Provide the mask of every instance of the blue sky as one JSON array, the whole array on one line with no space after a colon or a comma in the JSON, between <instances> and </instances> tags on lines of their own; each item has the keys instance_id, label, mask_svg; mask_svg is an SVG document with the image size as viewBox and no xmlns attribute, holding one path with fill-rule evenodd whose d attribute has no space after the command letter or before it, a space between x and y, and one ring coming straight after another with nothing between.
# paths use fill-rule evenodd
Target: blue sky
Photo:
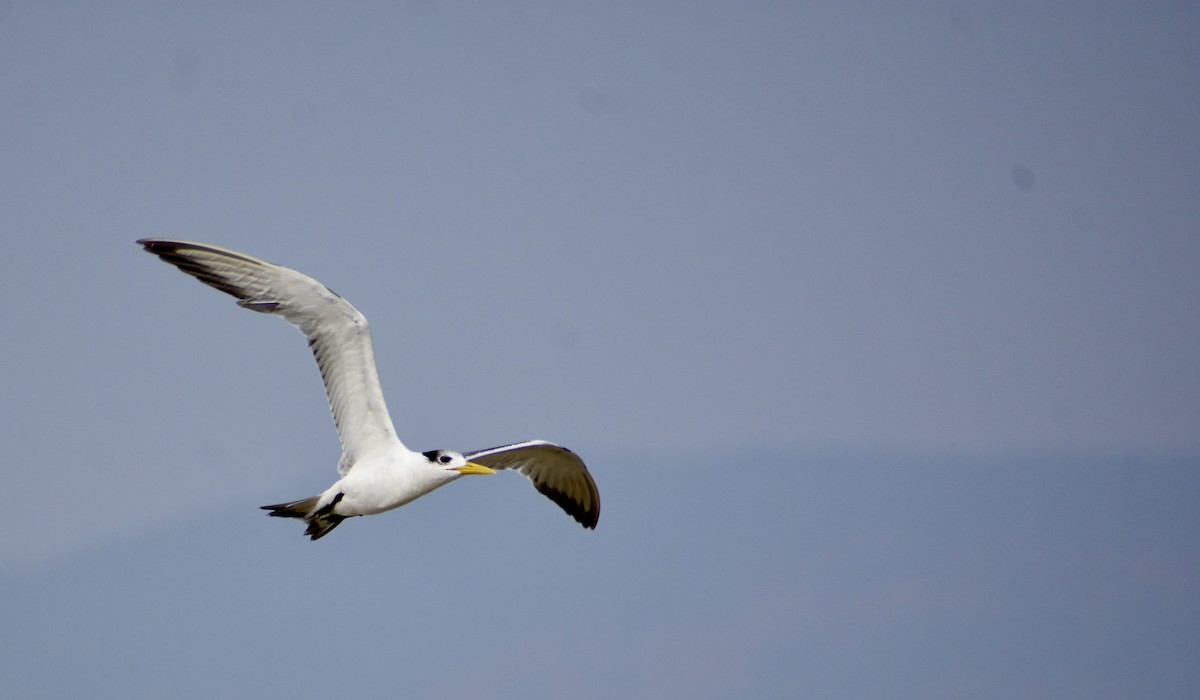
<instances>
[{"instance_id":1,"label":"blue sky","mask_svg":"<svg viewBox=\"0 0 1200 700\"><path fill-rule=\"evenodd\" d=\"M587 696L821 696L1126 697L1150 686L1158 697L1194 696L1195 591L1200 581L1194 470L1200 457L1200 264L1199 12L1190 5L931 3L409 3L0 4L0 226L5 233L3 369L9 527L0 532L0 580L15 606L1 636L6 677L32 697L80 694L115 668L129 697L153 697L189 682L197 698L220 692L202 669L223 669L248 696L313 671L309 629L340 630L365 656L335 647L313 688L373 691L390 686L386 674L363 670L336 687L336 669L403 656L408 679L429 696L560 697L583 682ZM399 434L414 449L472 449L535 436L567 444L587 458L605 499L599 529L585 533L512 475L460 483L393 514L349 524L315 545L255 506L314 494L332 481L339 452L317 374L298 334L279 321L248 313L141 252L132 240L152 235L220 244L310 273L353 302L372 321L381 376ZM158 662L138 671L104 642L111 635ZM42 674L37 667L69 647L77 672Z\"/></svg>"}]
</instances>

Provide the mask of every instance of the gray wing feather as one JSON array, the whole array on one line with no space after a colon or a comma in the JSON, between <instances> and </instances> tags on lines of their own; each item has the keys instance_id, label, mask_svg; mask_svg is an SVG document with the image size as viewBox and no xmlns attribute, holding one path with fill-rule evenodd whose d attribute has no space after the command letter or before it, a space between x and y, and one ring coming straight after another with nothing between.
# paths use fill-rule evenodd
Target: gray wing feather
<instances>
[{"instance_id":1,"label":"gray wing feather","mask_svg":"<svg viewBox=\"0 0 1200 700\"><path fill-rule=\"evenodd\" d=\"M145 239L137 241L146 250L206 284L236 297L238 305L259 312L279 315L304 332L321 372L334 421L344 451L338 469L343 475L359 456L399 442L385 404L376 369L370 330L365 317L344 299L317 281L296 271L216 246L174 240Z\"/></svg>"},{"instance_id":2,"label":"gray wing feather","mask_svg":"<svg viewBox=\"0 0 1200 700\"><path fill-rule=\"evenodd\" d=\"M549 498L586 528L595 529L600 511L600 499L597 487L581 458L569 449L546 441L534 440L465 453L464 457L469 461L498 470L508 469L517 471L529 478L538 491Z\"/></svg>"}]
</instances>

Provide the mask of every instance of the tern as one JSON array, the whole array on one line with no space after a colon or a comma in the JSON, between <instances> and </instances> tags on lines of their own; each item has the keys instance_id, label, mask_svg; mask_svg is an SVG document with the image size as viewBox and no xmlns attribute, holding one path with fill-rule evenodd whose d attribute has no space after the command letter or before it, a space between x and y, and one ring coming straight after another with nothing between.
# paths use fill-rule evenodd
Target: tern
<instances>
[{"instance_id":1,"label":"tern","mask_svg":"<svg viewBox=\"0 0 1200 700\"><path fill-rule=\"evenodd\" d=\"M340 478L319 496L262 507L271 516L302 519L308 524L305 534L315 541L327 534L348 517L379 514L404 505L463 476L494 474L496 470L515 470L530 479L535 487L588 530L596 527L601 507L598 490L582 459L565 447L542 440L532 440L465 453L448 450L413 452L398 438L387 409L377 372L370 330L366 319L350 303L318 281L292 269L213 245L169 239L142 239L137 241L145 250L205 284L238 298L237 305L254 311L281 316L304 333L320 371L343 452L337 466Z\"/></svg>"}]
</instances>

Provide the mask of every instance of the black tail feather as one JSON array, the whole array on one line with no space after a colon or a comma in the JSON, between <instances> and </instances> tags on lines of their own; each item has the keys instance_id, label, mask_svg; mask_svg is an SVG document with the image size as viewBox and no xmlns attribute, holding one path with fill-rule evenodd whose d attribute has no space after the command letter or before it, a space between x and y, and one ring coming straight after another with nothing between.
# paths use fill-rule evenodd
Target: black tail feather
<instances>
[{"instance_id":1,"label":"black tail feather","mask_svg":"<svg viewBox=\"0 0 1200 700\"><path fill-rule=\"evenodd\" d=\"M339 515L332 512L332 508L340 498L340 494L330 505L317 512L316 508L320 496L287 503L263 506L260 508L270 511L267 515L275 517L287 517L305 519L308 525L305 534L315 541L334 529L346 516Z\"/></svg>"},{"instance_id":2,"label":"black tail feather","mask_svg":"<svg viewBox=\"0 0 1200 700\"><path fill-rule=\"evenodd\" d=\"M287 517L307 519L313 515L320 497L316 496L309 498L297 501L279 504L261 506L262 509L271 511L268 515L276 517Z\"/></svg>"}]
</instances>

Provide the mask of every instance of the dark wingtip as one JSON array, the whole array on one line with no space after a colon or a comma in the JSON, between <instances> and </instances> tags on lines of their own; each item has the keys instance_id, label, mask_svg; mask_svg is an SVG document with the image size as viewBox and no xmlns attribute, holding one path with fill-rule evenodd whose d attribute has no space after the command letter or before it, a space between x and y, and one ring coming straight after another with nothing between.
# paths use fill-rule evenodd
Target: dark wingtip
<instances>
[{"instance_id":1,"label":"dark wingtip","mask_svg":"<svg viewBox=\"0 0 1200 700\"><path fill-rule=\"evenodd\" d=\"M147 238L143 238L136 241L138 245L142 246L145 251L157 254L160 251L167 252L178 249L177 242L161 239Z\"/></svg>"},{"instance_id":2,"label":"dark wingtip","mask_svg":"<svg viewBox=\"0 0 1200 700\"><path fill-rule=\"evenodd\" d=\"M586 529L594 530L598 524L599 514L598 503L597 507L592 509L581 509L576 512L570 514Z\"/></svg>"},{"instance_id":3,"label":"dark wingtip","mask_svg":"<svg viewBox=\"0 0 1200 700\"><path fill-rule=\"evenodd\" d=\"M542 485L537 485L539 491L556 504L586 529L594 530L598 524L599 512L598 494L593 495L594 508L586 506L562 491Z\"/></svg>"},{"instance_id":4,"label":"dark wingtip","mask_svg":"<svg viewBox=\"0 0 1200 700\"><path fill-rule=\"evenodd\" d=\"M163 239L143 238L136 241L143 249L146 252L159 257L164 261L174 265L179 266L184 262L179 256L180 250L188 246L178 241L167 240Z\"/></svg>"}]
</instances>

